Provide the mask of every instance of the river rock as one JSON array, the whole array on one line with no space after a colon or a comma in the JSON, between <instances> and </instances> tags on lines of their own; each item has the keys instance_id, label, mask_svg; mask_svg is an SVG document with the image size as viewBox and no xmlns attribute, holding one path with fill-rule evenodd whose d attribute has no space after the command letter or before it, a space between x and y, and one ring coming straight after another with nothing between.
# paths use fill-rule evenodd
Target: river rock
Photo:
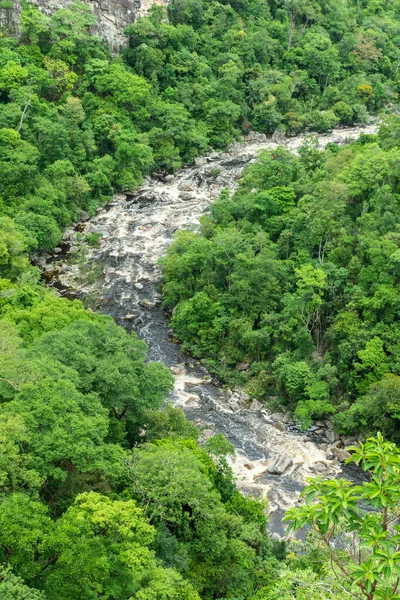
<instances>
[{"instance_id":1,"label":"river rock","mask_svg":"<svg viewBox=\"0 0 400 600\"><path fill-rule=\"evenodd\" d=\"M328 465L321 461L318 461L311 467L314 472L321 474L326 473L328 470Z\"/></svg>"},{"instance_id":2,"label":"river rock","mask_svg":"<svg viewBox=\"0 0 400 600\"><path fill-rule=\"evenodd\" d=\"M267 141L267 137L265 134L256 132L254 131L250 131L247 135L247 141L249 142L264 143Z\"/></svg>"},{"instance_id":3,"label":"river rock","mask_svg":"<svg viewBox=\"0 0 400 600\"><path fill-rule=\"evenodd\" d=\"M190 407L197 407L199 404L199 399L198 397L193 395L194 396L190 396L185 402L185 406Z\"/></svg>"},{"instance_id":4,"label":"river rock","mask_svg":"<svg viewBox=\"0 0 400 600\"><path fill-rule=\"evenodd\" d=\"M276 456L272 458L268 465L267 470L269 474L281 475L290 468L293 464L292 458L285 456L280 456L276 455Z\"/></svg>"},{"instance_id":5,"label":"river rock","mask_svg":"<svg viewBox=\"0 0 400 600\"><path fill-rule=\"evenodd\" d=\"M335 432L331 429L326 429L324 434L329 443L334 443L336 439L336 436Z\"/></svg>"},{"instance_id":6,"label":"river rock","mask_svg":"<svg viewBox=\"0 0 400 600\"><path fill-rule=\"evenodd\" d=\"M135 284L135 288L139 290L142 290L144 286L140 283L138 282L136 283Z\"/></svg>"},{"instance_id":7,"label":"river rock","mask_svg":"<svg viewBox=\"0 0 400 600\"><path fill-rule=\"evenodd\" d=\"M248 362L240 362L236 364L236 369L242 372L248 370L250 366L250 363Z\"/></svg>"},{"instance_id":8,"label":"river rock","mask_svg":"<svg viewBox=\"0 0 400 600\"><path fill-rule=\"evenodd\" d=\"M253 412L257 412L261 411L264 407L263 406L258 400L254 399L251 404L249 408L249 410Z\"/></svg>"},{"instance_id":9,"label":"river rock","mask_svg":"<svg viewBox=\"0 0 400 600\"><path fill-rule=\"evenodd\" d=\"M341 439L345 448L349 446L357 444L357 439L351 436L342 436Z\"/></svg>"},{"instance_id":10,"label":"river rock","mask_svg":"<svg viewBox=\"0 0 400 600\"><path fill-rule=\"evenodd\" d=\"M232 411L232 412L236 413L242 410L242 405L241 407L240 403L233 399L232 398L229 402L229 406Z\"/></svg>"},{"instance_id":11,"label":"river rock","mask_svg":"<svg viewBox=\"0 0 400 600\"><path fill-rule=\"evenodd\" d=\"M174 366L172 368L171 366L171 371L176 375L182 375L183 373L183 369L182 367Z\"/></svg>"},{"instance_id":12,"label":"river rock","mask_svg":"<svg viewBox=\"0 0 400 600\"><path fill-rule=\"evenodd\" d=\"M343 449L339 448L335 448L334 447L333 452L337 459L341 462L345 462L351 456L350 453Z\"/></svg>"},{"instance_id":13,"label":"river rock","mask_svg":"<svg viewBox=\"0 0 400 600\"><path fill-rule=\"evenodd\" d=\"M138 316L138 314L134 313L129 313L123 317L123 320L130 321L136 319Z\"/></svg>"},{"instance_id":14,"label":"river rock","mask_svg":"<svg viewBox=\"0 0 400 600\"><path fill-rule=\"evenodd\" d=\"M279 431L284 432L286 431L286 425L282 422L278 421L278 422L273 423L273 427Z\"/></svg>"},{"instance_id":15,"label":"river rock","mask_svg":"<svg viewBox=\"0 0 400 600\"><path fill-rule=\"evenodd\" d=\"M139 302L140 305L145 308L153 308L155 307L155 303L150 301L151 300L145 299Z\"/></svg>"},{"instance_id":16,"label":"river rock","mask_svg":"<svg viewBox=\"0 0 400 600\"><path fill-rule=\"evenodd\" d=\"M195 198L195 194L193 192L187 191L182 191L179 193L179 197L183 200L191 200Z\"/></svg>"},{"instance_id":17,"label":"river rock","mask_svg":"<svg viewBox=\"0 0 400 600\"><path fill-rule=\"evenodd\" d=\"M280 412L275 412L270 414L270 418L275 422L283 422L284 416L284 414Z\"/></svg>"},{"instance_id":18,"label":"river rock","mask_svg":"<svg viewBox=\"0 0 400 600\"><path fill-rule=\"evenodd\" d=\"M206 441L207 440L215 435L215 433L212 429L208 428L207 428L203 430L201 436L202 441Z\"/></svg>"},{"instance_id":19,"label":"river rock","mask_svg":"<svg viewBox=\"0 0 400 600\"><path fill-rule=\"evenodd\" d=\"M280 144L284 144L286 140L285 135L285 134L282 130L276 129L278 130L275 130L272 136L272 141L275 143Z\"/></svg>"},{"instance_id":20,"label":"river rock","mask_svg":"<svg viewBox=\"0 0 400 600\"><path fill-rule=\"evenodd\" d=\"M332 445L332 448L343 448L343 443L341 439L336 440Z\"/></svg>"}]
</instances>

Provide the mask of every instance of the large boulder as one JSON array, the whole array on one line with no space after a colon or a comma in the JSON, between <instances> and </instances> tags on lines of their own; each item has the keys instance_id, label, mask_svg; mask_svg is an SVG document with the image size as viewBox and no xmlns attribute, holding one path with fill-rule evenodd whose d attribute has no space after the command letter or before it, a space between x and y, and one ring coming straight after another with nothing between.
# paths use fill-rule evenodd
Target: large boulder
<instances>
[{"instance_id":1,"label":"large boulder","mask_svg":"<svg viewBox=\"0 0 400 600\"><path fill-rule=\"evenodd\" d=\"M275 455L269 462L267 469L267 473L277 475L282 475L286 471L293 465L293 461L290 457L282 455Z\"/></svg>"}]
</instances>

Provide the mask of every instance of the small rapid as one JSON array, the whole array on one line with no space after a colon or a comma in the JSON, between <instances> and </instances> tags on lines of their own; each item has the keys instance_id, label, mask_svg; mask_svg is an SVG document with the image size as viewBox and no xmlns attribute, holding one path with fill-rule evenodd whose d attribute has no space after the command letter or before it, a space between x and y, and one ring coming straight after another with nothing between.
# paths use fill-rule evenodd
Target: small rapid
<instances>
[{"instance_id":1,"label":"small rapid","mask_svg":"<svg viewBox=\"0 0 400 600\"><path fill-rule=\"evenodd\" d=\"M214 382L205 368L189 356L184 355L177 344L172 341L167 320L162 311L160 289L161 272L157 262L166 252L176 229L198 230L200 219L224 187L234 190L245 166L255 161L258 152L283 145L296 152L305 140L303 135L283 140L268 139L260 134L252 134L244 143L236 142L225 152L197 158L194 165L180 170L174 175L149 180L137 191L128 195L115 195L112 202L98 211L95 216L66 231L61 245L50 255L41 256L37 261L49 283L64 297L85 299L86 304L112 317L127 330L134 330L149 345L148 360L162 362L175 374L175 387L170 400L183 409L187 417L203 429L203 439L220 432L235 445L236 453L230 462L239 487L244 493L267 499L270 513L270 529L277 537L285 534L280 520L284 511L297 502L306 477L315 475L334 476L341 472L340 453L335 450L343 445L331 429L327 431L327 437L318 437L318 424L305 434L284 414L272 415L259 403L240 391L228 390ZM376 133L376 125L339 129L318 137L321 149L329 142L343 143L357 138L360 133ZM99 236L99 246L91 249L81 241L89 234Z\"/></svg>"}]
</instances>

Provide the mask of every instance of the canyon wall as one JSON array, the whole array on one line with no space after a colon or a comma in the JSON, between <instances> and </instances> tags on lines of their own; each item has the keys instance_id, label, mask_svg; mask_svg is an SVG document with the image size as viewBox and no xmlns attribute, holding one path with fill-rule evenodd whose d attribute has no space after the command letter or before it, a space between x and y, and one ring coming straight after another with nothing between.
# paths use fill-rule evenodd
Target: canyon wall
<instances>
[{"instance_id":1,"label":"canyon wall","mask_svg":"<svg viewBox=\"0 0 400 600\"><path fill-rule=\"evenodd\" d=\"M153 0L84 0L86 4L90 7L97 19L97 23L92 29L92 33L99 35L107 41L111 48L112 52L117 52L121 46L125 45L126 41L126 37L123 32L125 28L139 16L143 16L148 8L153 2ZM0 2L0 26L5 27L13 33L18 31L19 21L22 5L21 0L8 0L5 2ZM27 0L32 4L36 5L45 14L50 15L60 8L67 8L72 4L73 0ZM162 0L160 1L156 3L167 4Z\"/></svg>"}]
</instances>

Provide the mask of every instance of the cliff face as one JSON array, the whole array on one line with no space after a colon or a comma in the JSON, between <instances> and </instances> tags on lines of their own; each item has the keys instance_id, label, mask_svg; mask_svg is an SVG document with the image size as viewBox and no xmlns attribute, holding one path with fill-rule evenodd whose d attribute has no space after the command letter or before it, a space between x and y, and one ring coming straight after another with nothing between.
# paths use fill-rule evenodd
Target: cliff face
<instances>
[{"instance_id":1,"label":"cliff face","mask_svg":"<svg viewBox=\"0 0 400 600\"><path fill-rule=\"evenodd\" d=\"M126 43L126 37L123 32L125 27L134 21L137 16L141 16L145 12L141 8L142 0L84 0L87 5L91 8L97 19L97 23L93 28L93 33L98 35L107 40L113 52L117 52L119 48ZM10 7L0 8L0 26L5 26L9 31L16 32L18 29L19 19L21 11L21 0L10 0ZM72 4L73 0L27 0L32 4L38 6L43 13L50 15L60 8L67 8ZM148 0L143 3L149 4Z\"/></svg>"}]
</instances>

